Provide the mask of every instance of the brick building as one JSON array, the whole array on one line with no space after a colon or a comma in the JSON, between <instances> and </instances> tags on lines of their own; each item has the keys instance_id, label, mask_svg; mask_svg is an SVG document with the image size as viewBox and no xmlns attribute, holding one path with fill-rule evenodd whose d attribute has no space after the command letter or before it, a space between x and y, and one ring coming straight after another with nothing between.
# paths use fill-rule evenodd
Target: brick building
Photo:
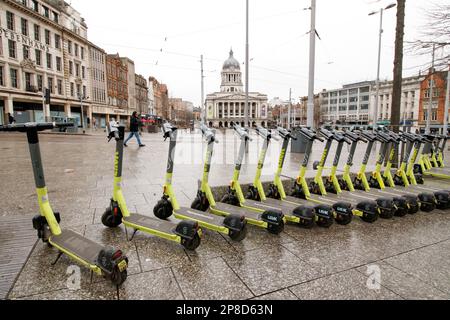
<instances>
[{"instance_id":1,"label":"brick building","mask_svg":"<svg viewBox=\"0 0 450 320\"><path fill-rule=\"evenodd\" d=\"M108 104L114 107L117 119L119 122L122 114L125 118L128 114L128 67L122 60L118 54L108 54L106 58L106 71L107 77L108 99Z\"/></svg>"},{"instance_id":2,"label":"brick building","mask_svg":"<svg viewBox=\"0 0 450 320\"><path fill-rule=\"evenodd\" d=\"M430 89L431 81L433 81L432 106L431 123L431 129L434 131L442 132L443 128L446 96L447 84L447 72L436 72L432 73L430 69L430 72L422 82L420 91L419 114L419 126L421 130L425 130L427 122L428 113L430 97Z\"/></svg>"},{"instance_id":3,"label":"brick building","mask_svg":"<svg viewBox=\"0 0 450 320\"><path fill-rule=\"evenodd\" d=\"M140 114L149 114L149 103L148 90L147 81L142 75L136 74L135 76L136 98L136 111Z\"/></svg>"}]
</instances>

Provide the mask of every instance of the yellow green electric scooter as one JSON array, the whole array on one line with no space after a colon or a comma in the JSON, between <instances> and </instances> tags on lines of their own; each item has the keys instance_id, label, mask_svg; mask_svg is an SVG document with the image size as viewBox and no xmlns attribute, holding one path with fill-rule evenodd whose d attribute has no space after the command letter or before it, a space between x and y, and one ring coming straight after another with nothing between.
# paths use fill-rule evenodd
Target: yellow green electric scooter
<instances>
[{"instance_id":1,"label":"yellow green electric scooter","mask_svg":"<svg viewBox=\"0 0 450 320\"><path fill-rule=\"evenodd\" d=\"M214 144L218 142L215 136L215 132L202 123L201 128L202 133L207 143L207 150L201 187L191 207L193 209L212 213L217 215L226 217L232 215L244 216L248 223L255 226L266 229L271 233L278 234L283 231L286 220L282 212L269 209L244 208L221 202L215 201L209 182L209 178L211 167L211 162L213 154ZM246 142L250 139L246 133L241 137L241 149L245 151ZM242 159L238 162L241 163Z\"/></svg>"},{"instance_id":2,"label":"yellow green electric scooter","mask_svg":"<svg viewBox=\"0 0 450 320\"><path fill-rule=\"evenodd\" d=\"M359 217L364 221L370 223L377 221L380 215L380 209L377 201L365 195L355 195L354 193L342 195L342 190L337 189L336 194L326 193L332 189L326 187L330 185L334 187L336 183L336 173L343 145L347 140L324 129L321 129L319 134L307 128L302 128L299 133L303 135L303 140L306 141L307 145L304 159L299 176L294 186L293 196L309 199L312 201L321 202L326 201L334 203L335 210L342 213L342 224L349 223L354 215ZM320 161L312 166L318 170L314 180L308 185L305 176L309 161L310 154L315 140L318 140L322 142L326 141L325 147ZM338 146L334 164L330 179L326 179L327 184L325 184L322 175L328 156L328 154L334 140L338 141Z\"/></svg>"},{"instance_id":3,"label":"yellow green electric scooter","mask_svg":"<svg viewBox=\"0 0 450 320\"><path fill-rule=\"evenodd\" d=\"M314 208L318 219L323 218L326 222L330 208L334 209L334 218L337 223L341 225L348 225L352 220L353 213L351 204L343 200L331 200L324 198L317 199L317 201L310 199L309 201L290 196L287 195L281 178L288 147L291 139L298 139L292 135L291 132L283 128L278 128L278 134L283 140L277 171L275 175L274 183L269 187L268 197L288 202L294 204L306 204ZM325 217L321 216L325 214Z\"/></svg>"},{"instance_id":4,"label":"yellow green electric scooter","mask_svg":"<svg viewBox=\"0 0 450 320\"><path fill-rule=\"evenodd\" d=\"M258 200L248 199L244 196L239 180L242 163L247 145L247 143L250 139L248 131L235 123L233 128L240 138L242 142L234 172L233 178L227 194L223 197L222 202L233 205L260 212L263 211L280 212L284 215L285 221L293 223L306 228L311 228L314 224L316 220L315 210L312 206L294 205L287 203L273 203L271 199L267 199L263 193L261 193L262 201ZM260 180L260 176L264 163L266 153L268 146L268 141L266 140L265 142L259 158L257 175L255 183L261 191L262 189L262 184Z\"/></svg>"},{"instance_id":5,"label":"yellow green electric scooter","mask_svg":"<svg viewBox=\"0 0 450 320\"><path fill-rule=\"evenodd\" d=\"M129 212L122 190L122 174L125 126L114 123L108 123L109 142L113 137L116 141L116 147L114 165L114 184L113 195L109 205L102 217L102 222L106 227L115 228L120 226L123 222L128 239L127 227L135 231L129 240L131 241L139 230L140 231L171 241L181 244L188 250L194 250L200 245L202 232L199 224L193 221L183 221L176 223L169 221L164 221L156 218Z\"/></svg>"},{"instance_id":6,"label":"yellow green electric scooter","mask_svg":"<svg viewBox=\"0 0 450 320\"><path fill-rule=\"evenodd\" d=\"M450 203L449 192L426 187L427 186L418 186L417 183L412 184L408 180L406 172L407 164L415 139L409 133L397 134L390 131L386 131L378 134L386 135L386 139L391 138L390 156L385 169L383 176L385 183L388 187L385 191L389 193L396 192L408 193L404 196L410 199L415 200L413 197L416 195L418 206L423 212L429 212L433 210L437 207L439 209L447 209ZM392 163L396 153L401 143L406 144L404 157L400 166L393 176L392 172Z\"/></svg>"},{"instance_id":7,"label":"yellow green electric scooter","mask_svg":"<svg viewBox=\"0 0 450 320\"><path fill-rule=\"evenodd\" d=\"M27 124L0 126L0 131L17 132L22 132L27 134L29 147L40 211L40 215L33 217L33 227L38 233L38 237L50 247L56 248L59 252L57 259L52 265L56 264L60 257L64 254L78 263L88 268L91 272L108 279L114 284L119 286L126 280L127 276L128 259L121 250L103 246L73 231L61 229L59 224L60 220L60 214L53 211L49 201L48 191L46 186L40 149L38 132L53 129L57 126L53 123L27 123Z\"/></svg>"},{"instance_id":8,"label":"yellow green electric scooter","mask_svg":"<svg viewBox=\"0 0 450 320\"><path fill-rule=\"evenodd\" d=\"M439 136L427 135L423 135L421 142L424 146L418 164L414 166L415 173L424 176L446 179L450 179L450 169L440 166L444 165L443 154L444 149L441 150L440 146L440 140L443 140L442 148L445 148L447 137Z\"/></svg>"},{"instance_id":9,"label":"yellow green electric scooter","mask_svg":"<svg viewBox=\"0 0 450 320\"><path fill-rule=\"evenodd\" d=\"M225 217L214 215L189 208L184 208L180 206L176 198L172 184L172 179L174 168L174 158L177 141L177 128L169 123L165 123L163 126L164 139L170 138L169 155L169 160L166 173L166 180L164 186L162 198L154 208L154 212L155 216L163 220L167 219L173 215L179 219L197 222L201 227L227 235L234 241L241 241L246 237L247 231L247 222L244 215L231 214Z\"/></svg>"},{"instance_id":10,"label":"yellow green electric scooter","mask_svg":"<svg viewBox=\"0 0 450 320\"><path fill-rule=\"evenodd\" d=\"M260 154L257 173L253 185L249 187L248 193L246 198L266 204L274 205L281 208L289 215L298 220L299 215L304 220L309 222L306 226L303 222L301 225L308 228L312 227L314 222L320 227L329 228L333 224L336 217L336 213L332 206L327 204L310 202L304 199L287 199L286 197L283 199L279 199L267 198L261 181L261 177L268 148L272 138L272 131L260 127L256 129L257 133L264 141ZM310 213L313 208L314 216L310 219L306 220L310 216L305 216L305 213ZM285 157L286 152L282 149L279 162Z\"/></svg>"}]
</instances>

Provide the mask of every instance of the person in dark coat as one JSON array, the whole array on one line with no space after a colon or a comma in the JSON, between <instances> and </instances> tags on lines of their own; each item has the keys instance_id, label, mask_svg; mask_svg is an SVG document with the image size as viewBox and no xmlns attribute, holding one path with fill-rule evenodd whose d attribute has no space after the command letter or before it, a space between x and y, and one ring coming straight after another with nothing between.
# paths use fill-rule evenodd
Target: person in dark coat
<instances>
[{"instance_id":1,"label":"person in dark coat","mask_svg":"<svg viewBox=\"0 0 450 320\"><path fill-rule=\"evenodd\" d=\"M125 140L124 145L126 147L127 147L127 143L135 136L139 145L139 147L145 147L145 145L141 142L139 134L139 119L137 115L137 111L133 112L130 122L130 133L129 137Z\"/></svg>"},{"instance_id":2,"label":"person in dark coat","mask_svg":"<svg viewBox=\"0 0 450 320\"><path fill-rule=\"evenodd\" d=\"M14 118L11 114L12 113L8 113L8 120L9 124L14 124L16 122Z\"/></svg>"}]
</instances>

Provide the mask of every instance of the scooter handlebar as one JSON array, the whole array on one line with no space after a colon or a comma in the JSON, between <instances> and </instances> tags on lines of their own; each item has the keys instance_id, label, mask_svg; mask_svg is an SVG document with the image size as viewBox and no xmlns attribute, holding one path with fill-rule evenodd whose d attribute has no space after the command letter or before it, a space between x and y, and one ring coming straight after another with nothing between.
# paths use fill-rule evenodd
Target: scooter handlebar
<instances>
[{"instance_id":1,"label":"scooter handlebar","mask_svg":"<svg viewBox=\"0 0 450 320\"><path fill-rule=\"evenodd\" d=\"M50 130L56 128L64 128L73 127L73 124L67 123L37 123L31 122L33 123L17 124L13 124L4 126L0 126L0 132L26 132L35 129L40 132L41 131Z\"/></svg>"},{"instance_id":2,"label":"scooter handlebar","mask_svg":"<svg viewBox=\"0 0 450 320\"><path fill-rule=\"evenodd\" d=\"M248 141L252 141L252 140L249 134L248 130L244 129L244 128L237 124L234 124L233 128L235 132L239 135L240 139L246 139Z\"/></svg>"},{"instance_id":3,"label":"scooter handlebar","mask_svg":"<svg viewBox=\"0 0 450 320\"><path fill-rule=\"evenodd\" d=\"M273 135L271 130L264 128L260 126L259 125L256 129L257 134L262 138L266 140L270 140L273 139L277 141L279 141L279 139L278 137Z\"/></svg>"},{"instance_id":4,"label":"scooter handlebar","mask_svg":"<svg viewBox=\"0 0 450 320\"><path fill-rule=\"evenodd\" d=\"M293 135L291 130L288 130L281 127L278 127L277 130L278 133L281 138L286 139L291 139L295 141L297 140L297 137Z\"/></svg>"},{"instance_id":5,"label":"scooter handlebar","mask_svg":"<svg viewBox=\"0 0 450 320\"><path fill-rule=\"evenodd\" d=\"M205 138L208 143L215 142L215 143L219 143L219 142L215 136L216 132L212 129L208 127L203 123L200 126L200 128L202 132L202 134Z\"/></svg>"},{"instance_id":6,"label":"scooter handlebar","mask_svg":"<svg viewBox=\"0 0 450 320\"><path fill-rule=\"evenodd\" d=\"M177 130L178 128L174 126L170 123L164 123L162 126L162 131L164 136L164 140L168 140L166 139L170 138L171 134Z\"/></svg>"}]
</instances>

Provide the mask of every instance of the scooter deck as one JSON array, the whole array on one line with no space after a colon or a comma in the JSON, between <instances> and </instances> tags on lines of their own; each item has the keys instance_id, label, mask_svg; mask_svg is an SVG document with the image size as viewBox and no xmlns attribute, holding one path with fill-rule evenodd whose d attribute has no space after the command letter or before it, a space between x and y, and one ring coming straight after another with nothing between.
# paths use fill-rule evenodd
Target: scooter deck
<instances>
[{"instance_id":1,"label":"scooter deck","mask_svg":"<svg viewBox=\"0 0 450 320\"><path fill-rule=\"evenodd\" d=\"M320 196L315 194L311 194L309 198L313 201L318 204L324 204L332 206L340 202L345 202L349 203L353 206L354 206L363 201L368 200L366 199L364 200L360 198L356 197L352 197L348 195L343 196L345 195L328 194L325 196Z\"/></svg>"},{"instance_id":2,"label":"scooter deck","mask_svg":"<svg viewBox=\"0 0 450 320\"><path fill-rule=\"evenodd\" d=\"M259 224L263 224L264 222L261 218L261 214L255 211L251 211L251 210L240 207L238 207L224 203L218 202L216 202L216 206L210 208L210 212L216 214L222 215L224 216L228 216L233 214L243 216L251 223L252 222L257 222L259 226Z\"/></svg>"},{"instance_id":3,"label":"scooter deck","mask_svg":"<svg viewBox=\"0 0 450 320\"><path fill-rule=\"evenodd\" d=\"M450 172L446 170L443 168L433 168L423 173L426 176L440 177L441 178L450 179Z\"/></svg>"},{"instance_id":4,"label":"scooter deck","mask_svg":"<svg viewBox=\"0 0 450 320\"><path fill-rule=\"evenodd\" d=\"M176 228L176 224L172 223L173 222L166 221L151 217L138 214L131 214L130 217L123 218L124 224L139 230L140 229L146 229L153 230L167 234L175 236L174 232Z\"/></svg>"},{"instance_id":5,"label":"scooter deck","mask_svg":"<svg viewBox=\"0 0 450 320\"><path fill-rule=\"evenodd\" d=\"M320 204L314 201L310 201L294 197L290 196L286 196L286 197L284 200L285 202L299 205L303 205L311 207L313 207ZM323 204L327 204L329 203L325 203Z\"/></svg>"},{"instance_id":6,"label":"scooter deck","mask_svg":"<svg viewBox=\"0 0 450 320\"><path fill-rule=\"evenodd\" d=\"M91 240L90 240L79 234L70 230L64 230L60 235L56 236L52 236L49 243L64 252L67 252L76 256L82 260L86 261L92 265L96 265L99 254L104 248L103 246Z\"/></svg>"},{"instance_id":7,"label":"scooter deck","mask_svg":"<svg viewBox=\"0 0 450 320\"><path fill-rule=\"evenodd\" d=\"M276 211L280 211L286 216L293 216L293 211L299 206L277 200L271 199L267 199L266 201L262 202L260 202L252 200L246 200L243 206L249 208L255 208L255 209L267 211L268 210Z\"/></svg>"},{"instance_id":8,"label":"scooter deck","mask_svg":"<svg viewBox=\"0 0 450 320\"><path fill-rule=\"evenodd\" d=\"M224 225L224 218L219 216L188 208L181 208L174 212L175 217L182 220L187 220L196 221L200 226L211 230L216 231L227 234L229 233L229 229Z\"/></svg>"}]
</instances>

